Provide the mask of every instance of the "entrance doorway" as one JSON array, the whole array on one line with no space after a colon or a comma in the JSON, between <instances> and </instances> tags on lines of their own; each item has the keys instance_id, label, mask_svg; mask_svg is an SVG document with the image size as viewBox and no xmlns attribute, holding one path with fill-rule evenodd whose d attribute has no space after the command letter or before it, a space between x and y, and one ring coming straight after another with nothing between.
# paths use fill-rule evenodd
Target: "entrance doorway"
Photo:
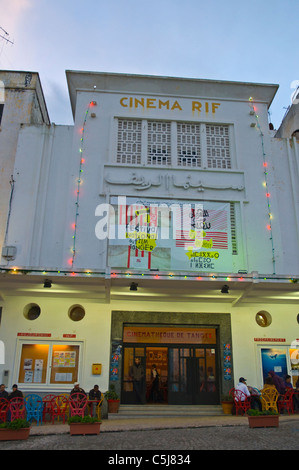
<instances>
[{"instance_id":1,"label":"entrance doorway","mask_svg":"<svg viewBox=\"0 0 299 470\"><path fill-rule=\"evenodd\" d=\"M217 404L219 400L218 391L218 385L216 365L216 349L208 347L187 346L189 347L179 347L169 348L168 400L169 404L188 404L192 405L211 404Z\"/></svg>"},{"instance_id":2,"label":"entrance doorway","mask_svg":"<svg viewBox=\"0 0 299 470\"><path fill-rule=\"evenodd\" d=\"M145 376L143 390L143 403L179 404L194 405L219 404L219 389L217 365L216 349L210 346L204 345L199 346L195 345L176 346L164 345L159 346L153 345L131 345L127 344L124 348L123 363L123 374L121 402L127 404L135 404L135 395L133 389L133 383L130 376L130 369L133 364L136 356L140 358L142 367L144 368ZM153 378L151 371L154 364L159 375L159 387L152 394Z\"/></svg>"},{"instance_id":3,"label":"entrance doorway","mask_svg":"<svg viewBox=\"0 0 299 470\"><path fill-rule=\"evenodd\" d=\"M151 347L146 347L146 403L168 403L168 347Z\"/></svg>"},{"instance_id":4,"label":"entrance doorway","mask_svg":"<svg viewBox=\"0 0 299 470\"><path fill-rule=\"evenodd\" d=\"M135 403L135 396L133 388L133 384L130 373L130 369L134 363L136 357L140 357L141 365L144 370L143 397L143 403L162 403L167 404L168 400L168 347L158 347L146 346L142 347L134 345L129 345L124 348L123 363L123 375L121 399L122 403L131 404ZM158 386L153 388L154 376L153 378L152 369L154 365L158 375Z\"/></svg>"}]
</instances>

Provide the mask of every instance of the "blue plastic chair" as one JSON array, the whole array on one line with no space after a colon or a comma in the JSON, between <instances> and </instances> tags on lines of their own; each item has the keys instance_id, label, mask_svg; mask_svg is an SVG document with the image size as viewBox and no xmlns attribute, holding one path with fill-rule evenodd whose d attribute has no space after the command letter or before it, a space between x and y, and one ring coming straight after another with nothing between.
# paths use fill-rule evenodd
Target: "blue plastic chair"
<instances>
[{"instance_id":1,"label":"blue plastic chair","mask_svg":"<svg viewBox=\"0 0 299 470\"><path fill-rule=\"evenodd\" d=\"M25 404L27 416L27 421L32 421L32 419L36 419L37 425L42 424L43 414L43 402L42 397L36 394L30 394L25 397Z\"/></svg>"}]
</instances>

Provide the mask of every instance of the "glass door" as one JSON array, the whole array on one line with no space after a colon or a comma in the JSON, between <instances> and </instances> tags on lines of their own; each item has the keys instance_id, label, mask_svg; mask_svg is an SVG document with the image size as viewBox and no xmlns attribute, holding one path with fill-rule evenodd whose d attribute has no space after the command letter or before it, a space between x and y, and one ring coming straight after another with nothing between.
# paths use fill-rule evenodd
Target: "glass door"
<instances>
[{"instance_id":1,"label":"glass door","mask_svg":"<svg viewBox=\"0 0 299 470\"><path fill-rule=\"evenodd\" d=\"M146 397L145 376L146 366L145 362L146 358L145 353L145 347L137 347L133 345L131 346L129 345L124 348L123 365L123 375L121 395L121 402L125 404L136 404L136 390L134 390L134 384L132 376L132 367L135 362L135 358L140 358L140 365L144 371L144 379L140 385L141 400L144 404L146 401Z\"/></svg>"},{"instance_id":2,"label":"glass door","mask_svg":"<svg viewBox=\"0 0 299 470\"><path fill-rule=\"evenodd\" d=\"M146 347L146 403L162 403L166 404L168 401L168 347Z\"/></svg>"},{"instance_id":3,"label":"glass door","mask_svg":"<svg viewBox=\"0 0 299 470\"><path fill-rule=\"evenodd\" d=\"M217 404L219 400L218 391L218 384L216 370L216 349L205 347L193 347L179 347L169 348L169 369L168 400L169 404Z\"/></svg>"}]
</instances>

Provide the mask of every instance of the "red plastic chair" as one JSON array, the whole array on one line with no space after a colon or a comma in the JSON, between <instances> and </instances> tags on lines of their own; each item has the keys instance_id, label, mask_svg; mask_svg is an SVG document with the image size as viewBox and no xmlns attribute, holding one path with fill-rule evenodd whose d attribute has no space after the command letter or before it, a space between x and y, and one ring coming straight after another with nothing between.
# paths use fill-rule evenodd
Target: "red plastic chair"
<instances>
[{"instance_id":1,"label":"red plastic chair","mask_svg":"<svg viewBox=\"0 0 299 470\"><path fill-rule=\"evenodd\" d=\"M9 408L9 404L10 404L8 400L4 398L0 398L0 422L6 422L7 420L7 415Z\"/></svg>"},{"instance_id":2,"label":"red plastic chair","mask_svg":"<svg viewBox=\"0 0 299 470\"><path fill-rule=\"evenodd\" d=\"M59 396L54 396L50 402L52 419L52 424L53 424L56 417L59 420L61 416L63 420L63 424L65 424L66 415L68 410L68 398L62 395L57 395Z\"/></svg>"},{"instance_id":3,"label":"red plastic chair","mask_svg":"<svg viewBox=\"0 0 299 470\"><path fill-rule=\"evenodd\" d=\"M25 419L26 413L25 401L24 398L18 397L11 399L9 407L10 415L11 422L12 421L16 419Z\"/></svg>"},{"instance_id":4,"label":"red plastic chair","mask_svg":"<svg viewBox=\"0 0 299 470\"><path fill-rule=\"evenodd\" d=\"M229 393L233 398L235 406L236 411L236 415L238 415L239 411L241 411L241 414L246 414L247 412L251 407L250 397L247 397L245 393L240 390L234 388L232 389L231 389Z\"/></svg>"},{"instance_id":5,"label":"red plastic chair","mask_svg":"<svg viewBox=\"0 0 299 470\"><path fill-rule=\"evenodd\" d=\"M84 417L86 407L88 402L87 397L85 394L81 393L75 393L70 395L69 401L69 405L71 416L80 415L78 416Z\"/></svg>"},{"instance_id":6,"label":"red plastic chair","mask_svg":"<svg viewBox=\"0 0 299 470\"><path fill-rule=\"evenodd\" d=\"M46 415L50 415L50 422L52 419L52 412L51 403L50 403L53 398L56 398L56 395L52 394L48 394L50 395L46 395L43 399L43 422L46 422Z\"/></svg>"},{"instance_id":7,"label":"red plastic chair","mask_svg":"<svg viewBox=\"0 0 299 470\"><path fill-rule=\"evenodd\" d=\"M293 389L289 389L284 395L280 395L277 402L279 412L283 411L285 408L289 415L291 414L289 413L294 413L294 405L293 401L294 391Z\"/></svg>"}]
</instances>

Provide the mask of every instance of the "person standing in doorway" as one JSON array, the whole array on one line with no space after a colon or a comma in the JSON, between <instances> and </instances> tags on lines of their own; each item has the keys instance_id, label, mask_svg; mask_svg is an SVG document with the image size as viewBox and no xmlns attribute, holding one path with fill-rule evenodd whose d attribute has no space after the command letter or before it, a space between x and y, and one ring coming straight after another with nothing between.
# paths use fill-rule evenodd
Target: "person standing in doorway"
<instances>
[{"instance_id":1,"label":"person standing in doorway","mask_svg":"<svg viewBox=\"0 0 299 470\"><path fill-rule=\"evenodd\" d=\"M130 371L130 376L133 382L133 390L135 394L135 403L138 404L142 404L144 401L143 397L144 375L144 369L142 365L141 366L141 361L139 357L135 357L135 360L133 365L131 366Z\"/></svg>"},{"instance_id":2,"label":"person standing in doorway","mask_svg":"<svg viewBox=\"0 0 299 470\"><path fill-rule=\"evenodd\" d=\"M153 364L152 367L151 371L151 375L152 385L149 398L149 401L151 401L155 402L160 401L159 390L159 380L160 376L157 369L155 364Z\"/></svg>"}]
</instances>

